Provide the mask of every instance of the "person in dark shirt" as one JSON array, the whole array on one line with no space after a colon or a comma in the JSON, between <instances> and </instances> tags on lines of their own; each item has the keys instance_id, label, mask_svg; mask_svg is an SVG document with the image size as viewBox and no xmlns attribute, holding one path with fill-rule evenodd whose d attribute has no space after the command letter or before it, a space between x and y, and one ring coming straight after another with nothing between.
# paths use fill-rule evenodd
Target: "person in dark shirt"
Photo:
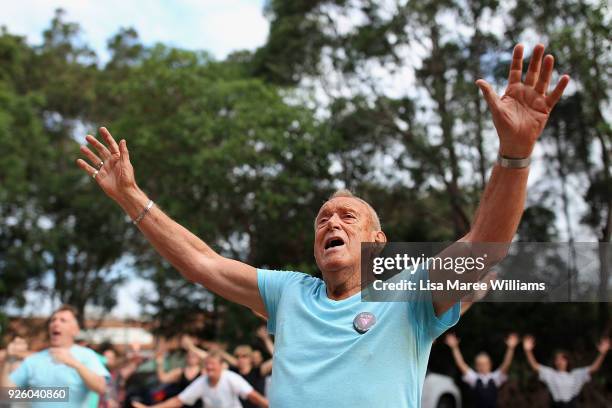
<instances>
[{"instance_id":1,"label":"person in dark shirt","mask_svg":"<svg viewBox=\"0 0 612 408\"><path fill-rule=\"evenodd\" d=\"M185 347L182 340L182 345L185 349L187 353L186 356L185 366L175 368L169 371L165 371L164 357L165 353L158 353L156 358L157 374L159 381L164 384L175 384L176 386L171 394L171 396L178 394L185 389L196 379L201 375L202 367L202 361L201 356L197 353ZM195 408L201 408L201 401L199 400L193 405L184 405L184 407Z\"/></svg>"},{"instance_id":2,"label":"person in dark shirt","mask_svg":"<svg viewBox=\"0 0 612 408\"><path fill-rule=\"evenodd\" d=\"M265 394L265 378L270 372L272 367L271 362L267 363L263 363L258 367L255 366L253 360L253 351L251 347L247 345L240 345L234 350L235 364L231 369L232 370L239 374L258 392L263 395ZM257 406L247 400L240 400L244 408L253 408Z\"/></svg>"},{"instance_id":3,"label":"person in dark shirt","mask_svg":"<svg viewBox=\"0 0 612 408\"><path fill-rule=\"evenodd\" d=\"M492 365L491 360L488 354L484 352L480 352L475 358L475 364L476 370L474 370L465 363L459 347L459 340L452 332L445 337L445 343L451 348L454 360L463 376L463 381L467 383L474 392L475 408L493 408L497 407L497 396L499 387L506 381L508 372L514 355L514 351L520 340L518 335L514 333L510 334L506 340L507 347L503 362L497 370L492 371Z\"/></svg>"}]
</instances>

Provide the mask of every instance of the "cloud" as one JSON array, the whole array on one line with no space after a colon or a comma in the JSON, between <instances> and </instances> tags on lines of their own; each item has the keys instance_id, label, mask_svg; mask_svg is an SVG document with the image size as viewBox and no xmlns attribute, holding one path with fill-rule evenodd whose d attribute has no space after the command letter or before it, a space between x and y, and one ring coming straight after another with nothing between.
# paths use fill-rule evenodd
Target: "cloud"
<instances>
[{"instance_id":1,"label":"cloud","mask_svg":"<svg viewBox=\"0 0 612 408\"><path fill-rule=\"evenodd\" d=\"M48 28L55 9L62 8L66 11L66 20L79 23L83 32L83 40L93 48L104 61L107 57L106 41L122 27L134 27L145 44L160 42L181 48L207 50L220 60L236 49L254 49L264 43L267 36L269 23L263 16L263 0L179 0L175 1L117 0L95 1L73 0L23 0L2 5L4 10L0 16L0 25L5 25L11 33L25 35L31 44L41 43L43 30Z\"/></svg>"}]
</instances>

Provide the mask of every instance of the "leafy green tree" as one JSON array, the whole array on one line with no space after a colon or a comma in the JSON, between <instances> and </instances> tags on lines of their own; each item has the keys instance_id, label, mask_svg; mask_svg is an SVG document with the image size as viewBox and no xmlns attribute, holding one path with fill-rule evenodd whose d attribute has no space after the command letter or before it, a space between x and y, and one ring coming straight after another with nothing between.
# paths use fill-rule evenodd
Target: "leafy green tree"
<instances>
[{"instance_id":1,"label":"leafy green tree","mask_svg":"<svg viewBox=\"0 0 612 408\"><path fill-rule=\"evenodd\" d=\"M3 99L0 118L2 123L0 140L3 146L2 177L8 181L1 186L3 219L1 240L6 253L0 266L5 287L3 301L13 300L23 305L25 289L33 289L55 301L73 304L83 313L87 304L101 306L103 310L109 310L117 303L114 291L123 278L120 273L109 273L111 267L123 253L124 220L109 203L97 199L93 192L87 193L83 191L83 177L72 161L79 149L73 137L75 130L87 122L97 73L94 54L80 42L78 25L64 22L62 10L58 10L40 46L28 46L23 40L4 32L0 39L3 61L1 94Z\"/></svg>"}]
</instances>

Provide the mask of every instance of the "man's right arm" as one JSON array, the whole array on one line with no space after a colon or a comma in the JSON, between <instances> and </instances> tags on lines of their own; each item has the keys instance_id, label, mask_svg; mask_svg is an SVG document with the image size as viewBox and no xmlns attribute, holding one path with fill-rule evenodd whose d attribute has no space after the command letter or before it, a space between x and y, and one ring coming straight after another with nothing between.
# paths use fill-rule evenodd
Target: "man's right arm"
<instances>
[{"instance_id":1,"label":"man's right arm","mask_svg":"<svg viewBox=\"0 0 612 408\"><path fill-rule=\"evenodd\" d=\"M149 202L149 198L137 186L125 139L118 145L106 128L101 128L100 132L107 144L102 143L92 136L88 135L87 140L96 150L97 154L84 145L80 149L90 162L80 159L76 163L93 178L109 197L116 201L133 220L144 214L143 218L138 222L138 227L155 249L187 279L201 284L211 291L229 300L246 306L264 315L266 311L258 289L256 268L243 263L220 256L196 236L170 218L159 207L153 206L147 213L143 212Z\"/></svg>"},{"instance_id":2,"label":"man's right arm","mask_svg":"<svg viewBox=\"0 0 612 408\"><path fill-rule=\"evenodd\" d=\"M153 206L145 217L138 223L138 227L160 255L173 265L186 279L201 284L211 291L231 301L244 305L265 315L266 311L258 290L256 269L244 263L226 258L218 254L199 238L169 217L157 206ZM131 218L135 219L146 206L149 199L139 188L136 187L117 202Z\"/></svg>"}]
</instances>

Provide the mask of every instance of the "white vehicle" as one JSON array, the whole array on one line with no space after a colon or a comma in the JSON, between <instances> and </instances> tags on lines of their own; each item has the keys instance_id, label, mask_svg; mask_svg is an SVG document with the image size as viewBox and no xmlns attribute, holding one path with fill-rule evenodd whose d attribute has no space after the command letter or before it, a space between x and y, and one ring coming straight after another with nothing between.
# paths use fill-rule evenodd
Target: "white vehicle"
<instances>
[{"instance_id":1,"label":"white vehicle","mask_svg":"<svg viewBox=\"0 0 612 408\"><path fill-rule=\"evenodd\" d=\"M428 373L425 378L423 388L421 406L423 408L461 408L461 394L459 389L455 384L452 378L444 375L433 373Z\"/></svg>"}]
</instances>

